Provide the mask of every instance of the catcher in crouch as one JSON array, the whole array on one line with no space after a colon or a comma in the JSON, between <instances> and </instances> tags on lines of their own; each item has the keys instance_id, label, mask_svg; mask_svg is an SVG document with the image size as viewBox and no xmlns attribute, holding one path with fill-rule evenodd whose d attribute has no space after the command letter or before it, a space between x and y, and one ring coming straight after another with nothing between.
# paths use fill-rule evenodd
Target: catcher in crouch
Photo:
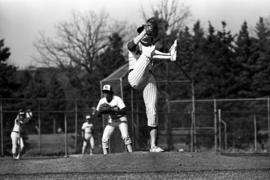
<instances>
[{"instance_id":1,"label":"catcher in crouch","mask_svg":"<svg viewBox=\"0 0 270 180\"><path fill-rule=\"evenodd\" d=\"M126 107L122 99L114 94L112 88L112 86L107 84L108 85L104 85L102 91L104 95L104 97L100 99L96 109L98 114L103 114L107 116L108 122L103 132L102 141L103 154L108 154L109 146L108 142L116 126L117 127L118 127L120 131L128 152L132 152L131 139L128 132L128 127L126 113Z\"/></svg>"}]
</instances>

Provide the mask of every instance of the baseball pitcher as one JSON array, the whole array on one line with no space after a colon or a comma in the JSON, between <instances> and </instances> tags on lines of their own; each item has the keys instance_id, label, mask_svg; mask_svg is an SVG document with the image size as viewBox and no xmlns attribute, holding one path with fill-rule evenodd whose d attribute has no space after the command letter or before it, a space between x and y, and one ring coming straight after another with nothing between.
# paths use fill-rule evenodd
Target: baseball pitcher
<instances>
[{"instance_id":1,"label":"baseball pitcher","mask_svg":"<svg viewBox=\"0 0 270 180\"><path fill-rule=\"evenodd\" d=\"M129 71L128 78L129 84L135 89L143 91L143 97L146 108L147 122L148 127L150 135L150 152L161 152L164 150L156 145L157 136L158 120L156 107L157 101L157 87L155 79L152 73L153 60L161 59L166 60L176 61L176 51L177 41L175 40L171 48L169 53L164 53L159 51L155 49L155 43L158 38L157 36L158 32L158 26L157 22L155 18L151 18L147 20L146 24L138 28L137 31L139 33L135 38L128 42L127 46L129 51Z\"/></svg>"}]
</instances>

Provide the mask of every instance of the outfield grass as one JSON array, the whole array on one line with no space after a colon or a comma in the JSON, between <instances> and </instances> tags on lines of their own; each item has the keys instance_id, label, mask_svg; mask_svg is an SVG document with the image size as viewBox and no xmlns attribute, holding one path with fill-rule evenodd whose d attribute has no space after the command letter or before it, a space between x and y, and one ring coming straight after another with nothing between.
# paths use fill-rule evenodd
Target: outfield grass
<instances>
[{"instance_id":1,"label":"outfield grass","mask_svg":"<svg viewBox=\"0 0 270 180\"><path fill-rule=\"evenodd\" d=\"M65 153L65 134L42 134L39 138L39 135L35 134L30 134L32 135L28 135L27 143L28 145L25 150L25 156L30 156L28 157L39 155L43 156L47 156L64 155ZM68 133L67 136L67 153L70 154L74 154L80 152L81 152L82 141L81 136L77 136L77 147L75 147L75 134L73 133ZM101 150L100 143L96 138L95 143L96 146L94 150L97 153L101 153Z\"/></svg>"}]
</instances>

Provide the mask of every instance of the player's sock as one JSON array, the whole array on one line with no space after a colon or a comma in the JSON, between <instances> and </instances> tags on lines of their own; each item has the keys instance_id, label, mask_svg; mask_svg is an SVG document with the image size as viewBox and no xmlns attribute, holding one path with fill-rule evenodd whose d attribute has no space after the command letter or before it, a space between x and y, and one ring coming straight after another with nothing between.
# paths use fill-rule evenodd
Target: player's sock
<instances>
[{"instance_id":1,"label":"player's sock","mask_svg":"<svg viewBox=\"0 0 270 180\"><path fill-rule=\"evenodd\" d=\"M170 49L171 59L171 61L176 61L177 51L176 52L177 46L177 41L176 39Z\"/></svg>"},{"instance_id":2,"label":"player's sock","mask_svg":"<svg viewBox=\"0 0 270 180\"><path fill-rule=\"evenodd\" d=\"M103 154L105 155L109 153L109 148L103 148Z\"/></svg>"},{"instance_id":3,"label":"player's sock","mask_svg":"<svg viewBox=\"0 0 270 180\"><path fill-rule=\"evenodd\" d=\"M16 159L20 159L21 153L20 155L20 151L16 157Z\"/></svg>"},{"instance_id":4,"label":"player's sock","mask_svg":"<svg viewBox=\"0 0 270 180\"><path fill-rule=\"evenodd\" d=\"M16 157L16 154L12 154L13 159L16 159L17 155Z\"/></svg>"}]
</instances>

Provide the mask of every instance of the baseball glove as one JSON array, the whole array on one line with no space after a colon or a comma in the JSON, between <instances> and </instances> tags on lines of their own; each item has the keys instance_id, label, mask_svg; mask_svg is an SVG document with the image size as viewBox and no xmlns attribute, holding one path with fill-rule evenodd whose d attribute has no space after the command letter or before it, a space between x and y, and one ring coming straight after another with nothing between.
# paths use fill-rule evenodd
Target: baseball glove
<instances>
[{"instance_id":1,"label":"baseball glove","mask_svg":"<svg viewBox=\"0 0 270 180\"><path fill-rule=\"evenodd\" d=\"M99 112L104 113L110 113L112 111L112 107L108 104L106 103L104 103L100 105L99 108Z\"/></svg>"},{"instance_id":2,"label":"baseball glove","mask_svg":"<svg viewBox=\"0 0 270 180\"><path fill-rule=\"evenodd\" d=\"M150 18L150 20L149 18L144 26L144 30L145 29L147 35L150 36L155 36L153 37L157 36L158 32L158 23L156 19L154 18Z\"/></svg>"},{"instance_id":3,"label":"baseball glove","mask_svg":"<svg viewBox=\"0 0 270 180\"><path fill-rule=\"evenodd\" d=\"M146 23L144 26L145 31L148 36L152 36L153 34L153 25L150 23Z\"/></svg>"}]
</instances>

